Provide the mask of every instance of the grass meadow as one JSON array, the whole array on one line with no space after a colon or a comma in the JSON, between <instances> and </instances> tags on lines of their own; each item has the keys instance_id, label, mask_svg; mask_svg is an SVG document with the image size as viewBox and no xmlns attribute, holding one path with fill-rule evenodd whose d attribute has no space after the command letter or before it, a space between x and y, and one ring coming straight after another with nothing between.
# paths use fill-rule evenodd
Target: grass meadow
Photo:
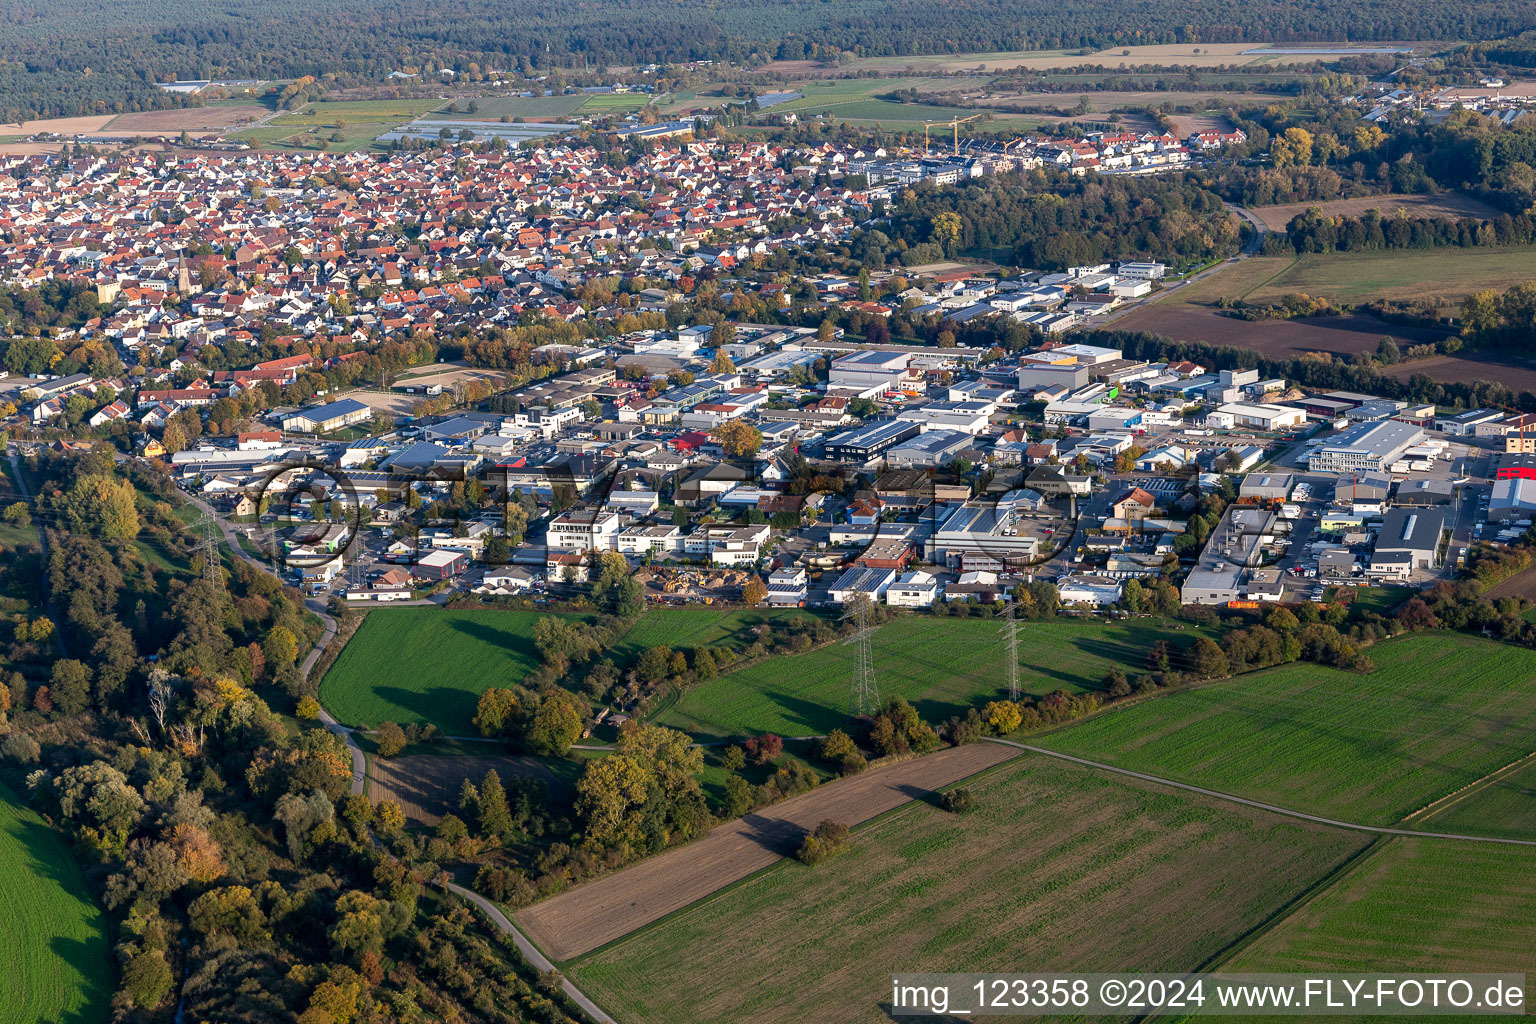
<instances>
[{"instance_id":1,"label":"grass meadow","mask_svg":"<svg viewBox=\"0 0 1536 1024\"><path fill-rule=\"evenodd\" d=\"M626 632L610 652L616 663L623 664L637 658L647 648L662 645L678 650L700 647L743 647L751 642L753 629L760 625L776 626L801 618L815 618L815 613L803 610L744 609L728 610L681 608L650 610Z\"/></svg>"},{"instance_id":2,"label":"grass meadow","mask_svg":"<svg viewBox=\"0 0 1536 1024\"><path fill-rule=\"evenodd\" d=\"M0 783L0 878L4 878L4 898L0 900L0 1019L9 1024L97 1024L107 1018L113 985L113 973L104 916L87 894L84 877L60 836L23 804L19 795Z\"/></svg>"},{"instance_id":3,"label":"grass meadow","mask_svg":"<svg viewBox=\"0 0 1536 1024\"><path fill-rule=\"evenodd\" d=\"M433 723L450 735L476 735L472 722L479 696L485 689L516 684L539 663L533 639L533 624L547 613L494 610L445 610L437 606L372 610L321 682L320 701L343 724L372 727L383 721Z\"/></svg>"},{"instance_id":4,"label":"grass meadow","mask_svg":"<svg viewBox=\"0 0 1536 1024\"><path fill-rule=\"evenodd\" d=\"M1404 250L1255 257L1232 265L1202 281L1172 293L1160 305L1194 305L1205 307L1224 297L1259 303L1275 301L1288 294L1302 293L1340 303L1356 304L1376 299L1408 300L1440 295L1451 302L1484 288L1502 290L1529 279L1536 261L1536 247L1516 246L1458 249L1450 260L1442 250Z\"/></svg>"},{"instance_id":5,"label":"grass meadow","mask_svg":"<svg viewBox=\"0 0 1536 1024\"><path fill-rule=\"evenodd\" d=\"M802 654L773 657L692 688L658 717L659 723L711 738L768 731L787 736L820 735L843 724L848 705L854 650L838 642ZM874 664L881 697L904 696L930 721L942 720L980 702L1006 695L1003 640L999 620L903 616L881 626L873 641ZM1117 665L1129 673L1143 670L1146 654L1164 636L1190 645L1198 632L1187 627L1181 636L1159 621L1147 619L1108 623L1099 620L1057 619L1022 624L1020 636L1020 684L1025 693L1041 695L1060 689L1077 692L1097 689L1107 669Z\"/></svg>"},{"instance_id":6,"label":"grass meadow","mask_svg":"<svg viewBox=\"0 0 1536 1024\"><path fill-rule=\"evenodd\" d=\"M1041 746L1238 795L1350 821L1386 826L1528 754L1536 717L1536 652L1453 633L1429 633L1385 641L1369 649L1376 671L1361 675L1299 662L1117 708L1035 740ZM1442 822L1433 818L1421 826L1441 830Z\"/></svg>"},{"instance_id":7,"label":"grass meadow","mask_svg":"<svg viewBox=\"0 0 1536 1024\"><path fill-rule=\"evenodd\" d=\"M726 1022L790 1019L808 1024L885 1021L891 971L1012 971L1043 964L1054 970L1190 970L1257 925L1360 848L1363 837L1212 803L1027 755L968 782L976 807L967 816L954 816L919 799L855 831L851 853L813 868L789 859L568 965L567 973L616 1019L638 1024L691 1020Z\"/></svg>"}]
</instances>

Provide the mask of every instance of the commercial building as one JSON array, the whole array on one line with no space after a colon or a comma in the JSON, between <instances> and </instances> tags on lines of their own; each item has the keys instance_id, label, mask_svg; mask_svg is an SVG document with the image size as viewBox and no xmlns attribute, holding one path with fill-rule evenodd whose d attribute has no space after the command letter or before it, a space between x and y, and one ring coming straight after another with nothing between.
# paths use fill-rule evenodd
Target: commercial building
<instances>
[{"instance_id":1,"label":"commercial building","mask_svg":"<svg viewBox=\"0 0 1536 1024\"><path fill-rule=\"evenodd\" d=\"M843 573L829 588L829 595L832 601L843 605L858 596L864 596L877 605L889 588L898 578L897 571L890 569L852 567Z\"/></svg>"},{"instance_id":2,"label":"commercial building","mask_svg":"<svg viewBox=\"0 0 1536 1024\"><path fill-rule=\"evenodd\" d=\"M1106 607L1115 605L1122 597L1124 583L1111 577L1091 575L1075 575L1061 578L1057 583L1059 599L1063 605L1087 605L1095 607Z\"/></svg>"},{"instance_id":3,"label":"commercial building","mask_svg":"<svg viewBox=\"0 0 1536 1024\"><path fill-rule=\"evenodd\" d=\"M1232 402L1219 407L1215 412L1230 416L1235 426L1266 431L1277 431L1303 425L1306 420L1306 411L1300 408L1266 404Z\"/></svg>"},{"instance_id":4,"label":"commercial building","mask_svg":"<svg viewBox=\"0 0 1536 1024\"><path fill-rule=\"evenodd\" d=\"M1356 504L1380 504L1385 502L1391 490L1392 479L1388 474L1360 471L1339 474L1336 480L1334 490L1334 500L1337 505L1348 506Z\"/></svg>"},{"instance_id":5,"label":"commercial building","mask_svg":"<svg viewBox=\"0 0 1536 1024\"><path fill-rule=\"evenodd\" d=\"M1029 394L1044 389L1059 386L1070 392L1088 384L1090 375L1088 367L1074 363L1059 364L1026 360L1020 363L1017 380L1019 391Z\"/></svg>"},{"instance_id":6,"label":"commercial building","mask_svg":"<svg viewBox=\"0 0 1536 1024\"><path fill-rule=\"evenodd\" d=\"M804 567L788 566L777 570L770 574L767 584L767 603L773 607L801 607L805 602L808 591L808 579Z\"/></svg>"},{"instance_id":7,"label":"commercial building","mask_svg":"<svg viewBox=\"0 0 1536 1024\"><path fill-rule=\"evenodd\" d=\"M416 578L434 580L448 579L464 571L468 558L466 552L450 549L435 549L421 555L411 567Z\"/></svg>"},{"instance_id":8,"label":"commercial building","mask_svg":"<svg viewBox=\"0 0 1536 1024\"><path fill-rule=\"evenodd\" d=\"M1445 512L1439 508L1421 509L1395 508L1389 511L1380 530L1367 572L1373 576L1402 579L1410 575L1414 569L1432 568L1438 564L1438 551L1445 524Z\"/></svg>"},{"instance_id":9,"label":"commercial building","mask_svg":"<svg viewBox=\"0 0 1536 1024\"><path fill-rule=\"evenodd\" d=\"M1488 512L1489 520L1504 522L1519 519L1530 519L1536 512L1536 480L1511 477L1496 480L1493 485Z\"/></svg>"},{"instance_id":10,"label":"commercial building","mask_svg":"<svg viewBox=\"0 0 1536 1024\"><path fill-rule=\"evenodd\" d=\"M987 431L990 416L997 408L991 401L944 401L931 403L904 410L897 416L898 420L918 423L925 430L955 430L974 435Z\"/></svg>"},{"instance_id":11,"label":"commercial building","mask_svg":"<svg viewBox=\"0 0 1536 1024\"><path fill-rule=\"evenodd\" d=\"M826 439L824 446L828 458L861 462L866 462L883 454L892 447L918 435L921 431L920 425L914 422L891 419L873 421L838 433Z\"/></svg>"},{"instance_id":12,"label":"commercial building","mask_svg":"<svg viewBox=\"0 0 1536 1024\"><path fill-rule=\"evenodd\" d=\"M1502 419L1504 414L1493 410L1480 409L1466 411L1450 415L1438 416L1434 424L1438 431L1453 436L1472 436L1479 425L1490 423Z\"/></svg>"},{"instance_id":13,"label":"commercial building","mask_svg":"<svg viewBox=\"0 0 1536 1024\"><path fill-rule=\"evenodd\" d=\"M974 446L977 442L973 435L963 431L941 429L928 431L889 448L885 454L886 463L893 467L936 467L945 465L952 461L962 452Z\"/></svg>"},{"instance_id":14,"label":"commercial building","mask_svg":"<svg viewBox=\"0 0 1536 1024\"><path fill-rule=\"evenodd\" d=\"M913 571L903 575L894 583L889 586L885 593L886 605L894 607L929 607L934 604L941 589L935 577L930 573L922 571Z\"/></svg>"},{"instance_id":15,"label":"commercial building","mask_svg":"<svg viewBox=\"0 0 1536 1024\"><path fill-rule=\"evenodd\" d=\"M581 552L614 550L615 540L621 529L621 518L617 513L598 509L583 509L563 513L551 521L547 530L547 547L553 551L568 551Z\"/></svg>"},{"instance_id":16,"label":"commercial building","mask_svg":"<svg viewBox=\"0 0 1536 1024\"><path fill-rule=\"evenodd\" d=\"M865 390L880 387L890 389L898 387L906 376L910 357L905 353L897 353L874 350L863 350L839 357L832 362L829 373L829 388Z\"/></svg>"},{"instance_id":17,"label":"commercial building","mask_svg":"<svg viewBox=\"0 0 1536 1024\"><path fill-rule=\"evenodd\" d=\"M1414 425L1394 420L1363 422L1350 427L1315 448L1310 457L1309 466L1312 472L1344 473L1359 470L1385 472L1410 448L1422 442L1425 437L1424 430Z\"/></svg>"},{"instance_id":18,"label":"commercial building","mask_svg":"<svg viewBox=\"0 0 1536 1024\"><path fill-rule=\"evenodd\" d=\"M1536 456L1524 454L1507 454L1498 460L1495 472L1497 480L1510 479L1536 479Z\"/></svg>"},{"instance_id":19,"label":"commercial building","mask_svg":"<svg viewBox=\"0 0 1536 1024\"><path fill-rule=\"evenodd\" d=\"M621 554L642 556L649 554L655 557L666 558L681 555L684 547L684 536L680 528L675 525L634 525L623 530L615 538L616 550Z\"/></svg>"},{"instance_id":20,"label":"commercial building","mask_svg":"<svg viewBox=\"0 0 1536 1024\"><path fill-rule=\"evenodd\" d=\"M940 522L929 543L931 561L967 570L1016 571L1036 557L1038 550L1037 538L1016 535L1011 508L987 503L969 503L952 511Z\"/></svg>"},{"instance_id":21,"label":"commercial building","mask_svg":"<svg viewBox=\"0 0 1536 1024\"><path fill-rule=\"evenodd\" d=\"M365 422L372 418L372 411L370 407L356 400L343 399L337 401L300 410L282 417L281 423L283 430L311 433L328 433L356 423Z\"/></svg>"},{"instance_id":22,"label":"commercial building","mask_svg":"<svg viewBox=\"0 0 1536 1024\"><path fill-rule=\"evenodd\" d=\"M1187 576L1181 589L1181 600L1187 604L1221 604L1240 599L1244 592L1244 584L1250 572L1262 565L1263 551L1273 541L1272 532L1276 518L1274 513L1251 506L1232 505L1228 507L1222 519L1211 533L1197 565Z\"/></svg>"},{"instance_id":23,"label":"commercial building","mask_svg":"<svg viewBox=\"0 0 1536 1024\"><path fill-rule=\"evenodd\" d=\"M1244 477L1239 489L1239 497L1261 500L1285 501L1289 496L1296 480L1289 474L1263 473L1252 473Z\"/></svg>"},{"instance_id":24,"label":"commercial building","mask_svg":"<svg viewBox=\"0 0 1536 1024\"><path fill-rule=\"evenodd\" d=\"M1394 504L1400 507L1424 507L1447 506L1453 499L1454 485L1451 480L1443 478L1429 479L1405 480L1399 484L1394 499Z\"/></svg>"}]
</instances>

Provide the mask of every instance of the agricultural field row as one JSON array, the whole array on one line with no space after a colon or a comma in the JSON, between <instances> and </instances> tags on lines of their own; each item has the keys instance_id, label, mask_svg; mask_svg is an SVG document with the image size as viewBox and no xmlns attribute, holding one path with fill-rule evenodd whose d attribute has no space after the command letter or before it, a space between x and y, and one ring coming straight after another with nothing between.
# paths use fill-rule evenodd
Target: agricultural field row
<instances>
[{"instance_id":1,"label":"agricultural field row","mask_svg":"<svg viewBox=\"0 0 1536 1024\"><path fill-rule=\"evenodd\" d=\"M831 644L800 655L777 657L693 687L659 717L659 722L706 738L770 731L787 736L821 735L842 724L847 710L854 653L847 645ZM1006 694L1005 644L997 620L902 616L882 626L873 641L875 669L882 697L905 696L929 721L939 721ZM1169 636L1169 626L1157 620L1108 621L1057 619L1025 623L1020 632L1020 683L1023 693L1039 696L1061 689L1076 693L1099 689L1102 678L1114 666L1130 674L1144 670L1146 656L1158 639ZM1192 643L1197 632L1191 627L1182 627L1184 644Z\"/></svg>"},{"instance_id":2,"label":"agricultural field row","mask_svg":"<svg viewBox=\"0 0 1536 1024\"><path fill-rule=\"evenodd\" d=\"M851 853L813 868L790 859L566 966L567 972L616 1019L641 1024L682 1020L843 1022L884 1021L891 971L1013 971L1030 964L1057 971L1188 970L1210 958L1350 857L1367 841L1364 837L1169 793L1147 784L1108 779L1088 769L1025 756L968 782L976 809L960 817L918 800L855 831ZM774 942L739 942L746 931L777 936Z\"/></svg>"},{"instance_id":3,"label":"agricultural field row","mask_svg":"<svg viewBox=\"0 0 1536 1024\"><path fill-rule=\"evenodd\" d=\"M1536 672L1536 652L1457 634L1431 633L1389 640L1369 649L1376 671L1362 675L1299 662L1117 708L1035 740L1040 746L1282 806L1365 824L1388 825L1528 754L1536 717L1536 693L1529 684ZM1468 832L1498 834L1511 797L1502 790L1503 797L1469 802L1458 810L1457 823ZM1443 821L1418 823L1440 831Z\"/></svg>"}]
</instances>

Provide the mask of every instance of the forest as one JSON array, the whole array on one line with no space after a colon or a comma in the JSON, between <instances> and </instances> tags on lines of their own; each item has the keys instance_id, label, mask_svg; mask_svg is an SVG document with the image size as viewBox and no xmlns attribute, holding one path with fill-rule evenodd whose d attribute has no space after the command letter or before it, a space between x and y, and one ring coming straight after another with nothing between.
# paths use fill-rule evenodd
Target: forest
<instances>
[{"instance_id":1,"label":"forest","mask_svg":"<svg viewBox=\"0 0 1536 1024\"><path fill-rule=\"evenodd\" d=\"M1054 270L1108 260L1148 258L1173 263L1195 263L1236 254L1243 240L1239 222L1227 212L1217 194L1175 176L1063 178L1037 173L997 175L949 188L920 185L909 192L890 221L889 234L871 230L853 244L854 251L868 266L882 267L894 240L909 248L898 257L904 265L971 250L1008 252L1007 262L1026 267Z\"/></svg>"},{"instance_id":2,"label":"forest","mask_svg":"<svg viewBox=\"0 0 1536 1024\"><path fill-rule=\"evenodd\" d=\"M1046 49L1100 49L1112 46L1169 43L1433 39L1500 39L1536 27L1536 10L1515 0L1473 0L1467 3L1345 0L1324 9L1269 0L1256 3L1130 0L1116 5L968 0L936 5L909 0L855 0L831 5L810 0L733 0L685 9L651 0L617 0L597 6L569 0L510 8L469 0L386 0L372 5L338 5L315 0L237 0L211 7L180 0L32 3L5 0L0 15L0 121L176 106L190 101L158 90L153 83L173 79L289 79L309 75L342 83L379 82L391 71L483 68L522 72L725 59L746 65L785 60ZM1516 43L1510 53L1519 57L1530 45Z\"/></svg>"}]
</instances>

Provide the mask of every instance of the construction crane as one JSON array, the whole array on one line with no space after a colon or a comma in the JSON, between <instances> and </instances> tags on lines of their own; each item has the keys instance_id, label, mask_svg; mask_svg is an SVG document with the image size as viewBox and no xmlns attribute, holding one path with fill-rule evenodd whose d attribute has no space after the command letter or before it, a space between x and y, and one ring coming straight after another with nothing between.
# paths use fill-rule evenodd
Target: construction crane
<instances>
[{"instance_id":1,"label":"construction crane","mask_svg":"<svg viewBox=\"0 0 1536 1024\"><path fill-rule=\"evenodd\" d=\"M933 126L948 126L952 128L953 134L953 155L958 156L958 128L959 124L965 123L981 118L983 114L978 114L963 118L955 118L948 121L924 122L925 144L925 156L931 155L929 140L929 129Z\"/></svg>"}]
</instances>

